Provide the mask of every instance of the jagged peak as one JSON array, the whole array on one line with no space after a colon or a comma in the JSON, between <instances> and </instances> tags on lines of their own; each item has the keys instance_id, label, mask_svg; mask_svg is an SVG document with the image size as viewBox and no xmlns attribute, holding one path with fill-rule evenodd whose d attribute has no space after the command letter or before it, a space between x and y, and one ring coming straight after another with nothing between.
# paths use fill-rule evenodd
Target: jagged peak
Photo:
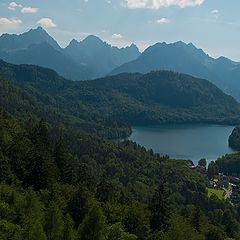
<instances>
[{"instance_id":1,"label":"jagged peak","mask_svg":"<svg viewBox=\"0 0 240 240\"><path fill-rule=\"evenodd\" d=\"M69 44L68 46L74 46L79 44L79 43L76 39L72 39Z\"/></svg>"},{"instance_id":2,"label":"jagged peak","mask_svg":"<svg viewBox=\"0 0 240 240\"><path fill-rule=\"evenodd\" d=\"M31 29L37 31L42 31L46 32L46 31L43 27L39 26L35 29Z\"/></svg>"},{"instance_id":3,"label":"jagged peak","mask_svg":"<svg viewBox=\"0 0 240 240\"><path fill-rule=\"evenodd\" d=\"M82 42L87 42L100 43L104 43L104 41L97 36L93 35L90 35L86 37Z\"/></svg>"},{"instance_id":4,"label":"jagged peak","mask_svg":"<svg viewBox=\"0 0 240 240\"><path fill-rule=\"evenodd\" d=\"M175 42L169 45L183 46L187 46L188 45L184 42L182 41L179 41Z\"/></svg>"},{"instance_id":5,"label":"jagged peak","mask_svg":"<svg viewBox=\"0 0 240 240\"><path fill-rule=\"evenodd\" d=\"M137 45L133 43L129 46L129 48L138 49L139 50Z\"/></svg>"},{"instance_id":6,"label":"jagged peak","mask_svg":"<svg viewBox=\"0 0 240 240\"><path fill-rule=\"evenodd\" d=\"M11 36L17 36L15 37L19 36L22 37L20 36L24 36L31 33L44 33L48 35L48 33L40 26L36 28L31 28L31 29L25 32L17 34L4 33L1 35L2 37Z\"/></svg>"},{"instance_id":7,"label":"jagged peak","mask_svg":"<svg viewBox=\"0 0 240 240\"><path fill-rule=\"evenodd\" d=\"M225 60L230 61L231 61L231 60L223 56L221 56L216 59L216 60L223 61L227 61Z\"/></svg>"},{"instance_id":8,"label":"jagged peak","mask_svg":"<svg viewBox=\"0 0 240 240\"><path fill-rule=\"evenodd\" d=\"M30 30L20 35L27 35L25 34L35 33L43 35L47 35L50 36L45 29L40 26L39 27L30 29Z\"/></svg>"},{"instance_id":9,"label":"jagged peak","mask_svg":"<svg viewBox=\"0 0 240 240\"><path fill-rule=\"evenodd\" d=\"M60 47L55 39L49 35L47 31L40 26L39 27L30 29L29 31L19 34L10 34L2 35L2 37L1 37L3 41L7 40L9 44L8 43L8 48L24 48L28 47L33 44L38 44L42 42L46 42L53 46L56 49L60 49Z\"/></svg>"},{"instance_id":10,"label":"jagged peak","mask_svg":"<svg viewBox=\"0 0 240 240\"><path fill-rule=\"evenodd\" d=\"M196 46L191 42L187 44L190 48L191 47L196 48Z\"/></svg>"},{"instance_id":11,"label":"jagged peak","mask_svg":"<svg viewBox=\"0 0 240 240\"><path fill-rule=\"evenodd\" d=\"M232 60L226 57L222 56L221 56L217 58L216 59L217 62L225 63L229 63L235 65L240 65L240 63Z\"/></svg>"}]
</instances>

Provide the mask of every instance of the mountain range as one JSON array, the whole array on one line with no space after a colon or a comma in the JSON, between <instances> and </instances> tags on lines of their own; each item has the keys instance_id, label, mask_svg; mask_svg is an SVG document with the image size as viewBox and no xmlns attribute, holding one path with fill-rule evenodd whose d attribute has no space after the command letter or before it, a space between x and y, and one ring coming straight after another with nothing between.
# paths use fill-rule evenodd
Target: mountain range
<instances>
[{"instance_id":1,"label":"mountain range","mask_svg":"<svg viewBox=\"0 0 240 240\"><path fill-rule=\"evenodd\" d=\"M63 48L63 53L71 59L78 63L91 69L91 73L90 77L91 79L100 77L104 76L119 66L125 63L135 59L140 55L140 53L136 45L132 44L131 46L125 48L121 48L113 47L105 42L104 42L99 38L95 36L91 35L80 42L74 39L70 43L64 50Z\"/></svg>"},{"instance_id":2,"label":"mountain range","mask_svg":"<svg viewBox=\"0 0 240 240\"><path fill-rule=\"evenodd\" d=\"M63 76L73 80L88 80L104 76L110 72L115 68L138 57L140 53L137 47L133 43L131 46L124 48L113 47L95 36L89 36L81 42L77 42L76 40L72 40L67 48L61 48L55 40L42 28L38 27L20 35L10 34L3 34L0 38L0 58L8 62L16 64L32 64L53 69Z\"/></svg>"},{"instance_id":3,"label":"mountain range","mask_svg":"<svg viewBox=\"0 0 240 240\"><path fill-rule=\"evenodd\" d=\"M169 44L165 43L158 43L148 48L136 59L130 62L124 64L111 72L111 75L119 74L124 72L133 73L137 72L142 73L147 73L156 70L169 70L182 73L189 74L198 78L207 79L229 94L230 94L240 101L240 91L238 90L240 86L240 64L224 57L216 58L211 57L202 50L197 48L192 43L188 44L180 41L178 42Z\"/></svg>"},{"instance_id":4,"label":"mountain range","mask_svg":"<svg viewBox=\"0 0 240 240\"><path fill-rule=\"evenodd\" d=\"M0 38L0 58L10 63L19 64L32 64L53 69L59 74L68 79L77 80L91 80L109 75L113 75L121 73L141 73L145 74L152 71L167 70L191 75L195 77L209 80L226 93L231 95L240 101L240 91L238 91L240 84L240 64L224 57L214 58L205 53L203 50L196 47L191 43L187 44L181 41L169 44L165 43L158 43L149 47L141 54L136 45L132 44L131 46L124 48L113 47L96 36L90 35L82 41L72 40L66 48L61 48L58 44L43 28L40 27L19 35L3 34Z\"/></svg>"}]
</instances>

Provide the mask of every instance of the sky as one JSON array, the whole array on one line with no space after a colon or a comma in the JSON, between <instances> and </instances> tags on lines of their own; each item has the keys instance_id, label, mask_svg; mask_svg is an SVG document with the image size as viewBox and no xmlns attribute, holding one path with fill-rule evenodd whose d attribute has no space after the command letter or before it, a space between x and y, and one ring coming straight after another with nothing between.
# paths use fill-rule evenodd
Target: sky
<instances>
[{"instance_id":1,"label":"sky","mask_svg":"<svg viewBox=\"0 0 240 240\"><path fill-rule=\"evenodd\" d=\"M214 57L224 56L240 62L240 17L239 13L240 5L240 0L18 0L14 1L0 0L0 34L5 33L21 33L37 26L41 26L47 30L51 36L55 38L63 48L74 38L79 41L91 34L95 35L115 46L123 47L135 43L142 51L149 46L157 42L169 42L183 41L187 43L191 42L199 48L201 48L210 55Z\"/></svg>"}]
</instances>

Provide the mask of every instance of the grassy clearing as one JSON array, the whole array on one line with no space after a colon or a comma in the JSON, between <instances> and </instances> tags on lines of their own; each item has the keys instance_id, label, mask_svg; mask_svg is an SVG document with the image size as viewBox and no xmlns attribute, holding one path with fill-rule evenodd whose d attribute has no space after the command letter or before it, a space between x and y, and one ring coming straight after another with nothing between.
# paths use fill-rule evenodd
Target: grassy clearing
<instances>
[{"instance_id":1,"label":"grassy clearing","mask_svg":"<svg viewBox=\"0 0 240 240\"><path fill-rule=\"evenodd\" d=\"M224 200L224 190L215 189L209 188L207 188L208 193L208 197L212 197L210 196L215 195L221 200Z\"/></svg>"}]
</instances>

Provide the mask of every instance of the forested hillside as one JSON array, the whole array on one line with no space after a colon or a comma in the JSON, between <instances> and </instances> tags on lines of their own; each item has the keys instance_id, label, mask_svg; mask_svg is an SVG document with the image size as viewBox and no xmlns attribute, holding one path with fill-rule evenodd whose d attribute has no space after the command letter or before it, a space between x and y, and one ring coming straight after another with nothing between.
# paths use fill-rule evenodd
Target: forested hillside
<instances>
[{"instance_id":1,"label":"forested hillside","mask_svg":"<svg viewBox=\"0 0 240 240\"><path fill-rule=\"evenodd\" d=\"M235 127L229 138L229 146L236 150L240 151L240 126L236 126L238 127Z\"/></svg>"},{"instance_id":2,"label":"forested hillside","mask_svg":"<svg viewBox=\"0 0 240 240\"><path fill-rule=\"evenodd\" d=\"M224 239L228 236L238 240L240 229L238 209L213 197L209 199L206 192L206 188L200 175L189 168L184 161L173 161L145 149L128 141L118 143L106 141L99 138L83 135L76 137L71 135L66 143L63 137L50 137L47 124L43 121L29 123L27 128L22 128L20 124L6 113L1 112L0 117L0 214L0 239L29 240L37 239L42 240L50 239L55 240L96 239L162 239L166 240L179 239L217 239ZM72 148L71 142L78 142L77 149Z\"/></svg>"},{"instance_id":3,"label":"forested hillside","mask_svg":"<svg viewBox=\"0 0 240 240\"><path fill-rule=\"evenodd\" d=\"M57 75L54 71L35 66L23 65L12 65L1 61L0 68L1 83L5 86L4 92L9 97L3 98L2 103L10 105L9 111L18 111L15 106L15 103L19 97L22 104L22 108L28 109L28 105L32 108L35 115L41 116L41 108L48 109L49 113L47 118L52 118L56 122L62 121L67 122L69 126L77 127L89 132L107 136L111 138L127 136L130 133L128 125L141 124L180 123L210 123L239 124L240 111L239 104L231 97L225 94L212 84L207 81L176 73L164 71L160 72L154 72L145 75L135 74L124 74L92 81L76 82L66 80ZM33 104L40 106L38 110ZM108 130L106 135L106 131L105 126ZM19 92L16 94L12 91Z\"/></svg>"},{"instance_id":4,"label":"forested hillside","mask_svg":"<svg viewBox=\"0 0 240 240\"><path fill-rule=\"evenodd\" d=\"M218 159L216 162L219 168L219 171L227 175L231 176L240 177L240 152L233 154L228 154ZM236 127L235 127L231 134L229 138L229 146L235 150L240 151L240 127L238 126Z\"/></svg>"},{"instance_id":5,"label":"forested hillside","mask_svg":"<svg viewBox=\"0 0 240 240\"><path fill-rule=\"evenodd\" d=\"M236 154L228 154L218 159L216 162L219 168L219 171L227 175L231 176L240 177L240 154L238 153L234 153Z\"/></svg>"}]
</instances>

